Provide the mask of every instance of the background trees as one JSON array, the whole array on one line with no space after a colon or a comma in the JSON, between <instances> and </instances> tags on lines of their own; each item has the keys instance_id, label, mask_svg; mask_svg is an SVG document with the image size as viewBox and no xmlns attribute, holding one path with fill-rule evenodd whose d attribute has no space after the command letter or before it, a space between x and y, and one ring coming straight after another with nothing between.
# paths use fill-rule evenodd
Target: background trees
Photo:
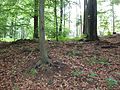
<instances>
[{"instance_id":1,"label":"background trees","mask_svg":"<svg viewBox=\"0 0 120 90\"><path fill-rule=\"evenodd\" d=\"M81 37L82 33L80 32L83 32L84 33L82 34L89 33L84 31L87 30L86 21L83 20L84 15L88 16L87 15L87 13L83 15L84 5L84 4L88 4L88 2L86 2L90 0L46 0L45 5L45 22L46 38L59 41L57 40L62 40L66 38L77 37ZM26 39L38 38L38 9L37 11L38 5L38 0L23 0L25 1L14 0L10 2L7 0L5 1L1 1L0 4L0 16L1 14L0 21L0 38L3 39L7 39L5 38L12 40L23 39L27 38ZM98 18L97 23L98 23L97 28L98 35L106 35L109 33L115 32L119 32L119 24L120 19L117 12L117 8L119 7L119 0L106 0L108 1L101 0L97 0L98 9L97 18ZM83 27L83 22L85 22L84 26ZM87 7L86 10L88 10Z\"/></svg>"},{"instance_id":2,"label":"background trees","mask_svg":"<svg viewBox=\"0 0 120 90\"><path fill-rule=\"evenodd\" d=\"M98 0L98 33L103 36L103 35L112 34L114 32L119 32L119 28L118 23L120 20L117 8L119 7L119 0L110 0L106 1L102 0ZM116 1L117 3L118 4L115 3ZM104 7L106 8L103 8Z\"/></svg>"},{"instance_id":3,"label":"background trees","mask_svg":"<svg viewBox=\"0 0 120 90\"><path fill-rule=\"evenodd\" d=\"M8 90L21 89L25 90L29 89L33 90L40 89L45 90L49 89L71 90L69 89L78 90L83 89L87 90L94 89L112 89L116 90L120 88L119 81L119 66L118 62L120 61L120 53L119 48L120 40L120 34L110 37L106 38L100 38L101 42L93 42L83 43L79 42L81 38L85 38L81 34L83 26L82 26L84 21L84 33L87 37L86 36L87 40L98 40L97 31L97 22L98 24L98 32L103 31L102 35L107 32L107 34L111 35L111 31L116 31L120 29L119 18L115 15L117 15L115 7L118 5L111 6L111 1L107 0L101 0L97 2L95 0L86 0L85 4L86 6L84 9L82 4L84 0L78 1L80 0L37 0L39 1L33 0L3 0L0 3L0 38L9 40L8 38L13 40L22 39L28 39L28 40L20 40L13 42L0 42L0 75L1 81L0 90ZM50 45L46 45L46 40L71 40L71 37L73 37L72 41L64 42L49 41ZM33 40L29 40L35 38L39 38L39 43ZM103 8L103 5L107 3L108 8ZM47 52L46 46L49 46L49 55ZM29 66L32 66L32 69L30 71L28 70ZM83 15L83 8L85 11L85 16ZM97 3L99 7L97 13ZM36 68L40 66L39 70ZM37 9L39 5L39 10ZM83 21L83 16L85 17ZM98 20L96 19L98 15ZM37 20L39 16L39 21ZM40 45L38 49L38 44ZM51 57L52 63L50 60ZM109 67L109 69L105 67ZM69 33L67 32L72 31ZM34 68L33 63L35 66Z\"/></svg>"}]
</instances>

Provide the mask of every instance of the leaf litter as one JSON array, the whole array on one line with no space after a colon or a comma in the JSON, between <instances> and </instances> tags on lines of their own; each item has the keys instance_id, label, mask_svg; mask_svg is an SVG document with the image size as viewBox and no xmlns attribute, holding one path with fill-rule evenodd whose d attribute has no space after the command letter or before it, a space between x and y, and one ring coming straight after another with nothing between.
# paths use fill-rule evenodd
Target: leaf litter
<instances>
[{"instance_id":1,"label":"leaf litter","mask_svg":"<svg viewBox=\"0 0 120 90\"><path fill-rule=\"evenodd\" d=\"M39 43L33 40L19 40L15 42L1 42L0 45L0 90L111 90L120 90L120 35L116 35L116 36L100 38L100 41L88 42L71 41L67 42L62 42L48 41L48 47L47 45L49 57L55 65L51 67L44 64L44 68L39 68L36 70L32 69L32 73L28 73L27 71L29 67L34 65L40 58L39 45Z\"/></svg>"}]
</instances>

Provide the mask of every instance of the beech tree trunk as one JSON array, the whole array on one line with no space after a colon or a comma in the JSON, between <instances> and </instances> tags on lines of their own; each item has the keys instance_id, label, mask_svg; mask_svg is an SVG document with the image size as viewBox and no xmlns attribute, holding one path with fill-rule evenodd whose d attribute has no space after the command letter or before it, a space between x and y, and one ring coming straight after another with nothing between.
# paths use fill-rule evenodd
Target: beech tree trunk
<instances>
[{"instance_id":1,"label":"beech tree trunk","mask_svg":"<svg viewBox=\"0 0 120 90\"><path fill-rule=\"evenodd\" d=\"M88 10L88 14L87 19L88 17L88 23L87 21L88 25L88 29L87 27L88 31L87 38L89 40L98 40L97 31L97 1L95 0L88 0L88 4L87 8Z\"/></svg>"},{"instance_id":2,"label":"beech tree trunk","mask_svg":"<svg viewBox=\"0 0 120 90\"><path fill-rule=\"evenodd\" d=\"M98 40L97 31L97 1L95 0L88 0L86 5L85 6L85 10L84 15L85 13L84 18L84 32L83 33L87 35L86 39L90 41L97 40Z\"/></svg>"},{"instance_id":3,"label":"beech tree trunk","mask_svg":"<svg viewBox=\"0 0 120 90\"><path fill-rule=\"evenodd\" d=\"M41 58L41 63L46 64L50 63L47 52L45 45L45 32L44 28L45 30L44 25L44 6L45 0L39 0L40 1L39 12L40 17L39 15L40 18L39 19L40 24L39 22L40 30L40 53L41 55L40 54Z\"/></svg>"}]
</instances>

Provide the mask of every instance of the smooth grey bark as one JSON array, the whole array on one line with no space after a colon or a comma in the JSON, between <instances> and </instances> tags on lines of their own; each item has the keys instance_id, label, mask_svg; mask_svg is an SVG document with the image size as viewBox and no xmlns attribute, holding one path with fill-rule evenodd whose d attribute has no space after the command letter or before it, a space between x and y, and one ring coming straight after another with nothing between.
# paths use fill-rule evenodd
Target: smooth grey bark
<instances>
[{"instance_id":1,"label":"smooth grey bark","mask_svg":"<svg viewBox=\"0 0 120 90\"><path fill-rule=\"evenodd\" d=\"M45 33L44 20L44 6L45 0L39 0L40 5L39 6L39 20L40 24L39 22L40 30L39 28L40 32L39 30L40 34L40 50L41 58L41 62L42 64L46 64L50 63L50 61L48 57L47 51L45 45L46 45L45 42ZM40 63L39 62L39 64L40 64Z\"/></svg>"}]
</instances>

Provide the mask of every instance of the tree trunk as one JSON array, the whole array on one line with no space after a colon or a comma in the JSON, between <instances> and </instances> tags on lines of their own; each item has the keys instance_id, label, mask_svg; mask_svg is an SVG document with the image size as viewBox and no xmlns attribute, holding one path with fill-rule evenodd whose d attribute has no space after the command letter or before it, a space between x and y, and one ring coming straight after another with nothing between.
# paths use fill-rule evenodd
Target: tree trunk
<instances>
[{"instance_id":1,"label":"tree trunk","mask_svg":"<svg viewBox=\"0 0 120 90\"><path fill-rule=\"evenodd\" d=\"M71 16L70 7L71 9L70 1L69 2L69 31L71 28Z\"/></svg>"},{"instance_id":2,"label":"tree trunk","mask_svg":"<svg viewBox=\"0 0 120 90\"><path fill-rule=\"evenodd\" d=\"M79 36L78 31L79 30L78 27L80 25L77 24L79 21L78 14L76 13L76 37L78 37ZM77 4L76 6L76 11L77 13ZM76 4L77 2L77 0L76 0Z\"/></svg>"},{"instance_id":3,"label":"tree trunk","mask_svg":"<svg viewBox=\"0 0 120 90\"><path fill-rule=\"evenodd\" d=\"M65 31L66 22L66 18L65 20L66 15L65 14L66 14L65 11L65 3L67 2L64 1L64 29Z\"/></svg>"},{"instance_id":4,"label":"tree trunk","mask_svg":"<svg viewBox=\"0 0 120 90\"><path fill-rule=\"evenodd\" d=\"M14 26L14 22L12 21L11 21L11 25L10 32L10 38L13 38L14 28L13 24Z\"/></svg>"},{"instance_id":5,"label":"tree trunk","mask_svg":"<svg viewBox=\"0 0 120 90\"><path fill-rule=\"evenodd\" d=\"M58 26L57 13L57 1L55 0L54 12L55 22L56 35L56 41L58 41Z\"/></svg>"},{"instance_id":6,"label":"tree trunk","mask_svg":"<svg viewBox=\"0 0 120 90\"><path fill-rule=\"evenodd\" d=\"M88 31L87 35L87 39L90 40L98 40L97 31L97 1L95 0L88 0L88 4L87 8L88 12L87 21L88 26L87 30L88 28L87 33Z\"/></svg>"},{"instance_id":7,"label":"tree trunk","mask_svg":"<svg viewBox=\"0 0 120 90\"><path fill-rule=\"evenodd\" d=\"M35 3L34 10L34 31L33 38L38 38L38 0L34 0L34 5Z\"/></svg>"},{"instance_id":8,"label":"tree trunk","mask_svg":"<svg viewBox=\"0 0 120 90\"><path fill-rule=\"evenodd\" d=\"M39 18L40 16L39 20L40 24L39 22L40 30L40 50L41 58L41 62L42 64L46 64L50 63L50 61L48 57L47 51L45 45L45 36L44 23L44 6L45 0L38 0L40 1L39 14L40 15Z\"/></svg>"},{"instance_id":9,"label":"tree trunk","mask_svg":"<svg viewBox=\"0 0 120 90\"><path fill-rule=\"evenodd\" d=\"M62 26L63 14L63 0L60 0L60 23L59 32L60 36L62 33Z\"/></svg>"},{"instance_id":10,"label":"tree trunk","mask_svg":"<svg viewBox=\"0 0 120 90\"><path fill-rule=\"evenodd\" d=\"M113 24L113 34L117 33L115 31L115 17L114 8L114 4L112 2L112 12Z\"/></svg>"},{"instance_id":11,"label":"tree trunk","mask_svg":"<svg viewBox=\"0 0 120 90\"><path fill-rule=\"evenodd\" d=\"M81 4L81 0L79 0L80 13L80 29L79 33L81 36L82 32L82 24L83 26L82 19L82 13Z\"/></svg>"},{"instance_id":12,"label":"tree trunk","mask_svg":"<svg viewBox=\"0 0 120 90\"><path fill-rule=\"evenodd\" d=\"M87 35L87 0L84 0L84 15L83 28L83 34Z\"/></svg>"}]
</instances>

